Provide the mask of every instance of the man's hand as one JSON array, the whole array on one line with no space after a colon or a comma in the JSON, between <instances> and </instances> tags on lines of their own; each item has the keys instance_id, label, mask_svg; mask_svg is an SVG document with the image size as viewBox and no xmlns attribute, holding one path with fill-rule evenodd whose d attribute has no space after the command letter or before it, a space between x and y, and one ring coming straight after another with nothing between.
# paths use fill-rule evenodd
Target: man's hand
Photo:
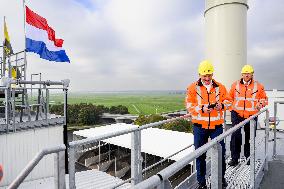
<instances>
[{"instance_id":1,"label":"man's hand","mask_svg":"<svg viewBox=\"0 0 284 189\"><path fill-rule=\"evenodd\" d=\"M214 109L211 108L208 108L208 105L204 105L203 108L203 112L206 113L212 113L210 112Z\"/></svg>"},{"instance_id":2,"label":"man's hand","mask_svg":"<svg viewBox=\"0 0 284 189\"><path fill-rule=\"evenodd\" d=\"M222 109L222 104L219 102L217 102L215 108L218 112L219 111Z\"/></svg>"},{"instance_id":3,"label":"man's hand","mask_svg":"<svg viewBox=\"0 0 284 189\"><path fill-rule=\"evenodd\" d=\"M258 111L265 106L262 105L264 104L260 102L258 104L257 102L256 108Z\"/></svg>"}]
</instances>

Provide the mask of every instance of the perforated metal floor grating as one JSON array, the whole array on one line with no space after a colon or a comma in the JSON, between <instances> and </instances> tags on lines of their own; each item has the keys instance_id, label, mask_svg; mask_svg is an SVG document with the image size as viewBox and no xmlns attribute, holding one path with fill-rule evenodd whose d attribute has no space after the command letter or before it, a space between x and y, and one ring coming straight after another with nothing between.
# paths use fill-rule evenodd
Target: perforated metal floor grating
<instances>
[{"instance_id":1,"label":"perforated metal floor grating","mask_svg":"<svg viewBox=\"0 0 284 189\"><path fill-rule=\"evenodd\" d=\"M246 189L250 187L250 166L246 164L246 160L245 158L241 158L240 162L236 167L232 166L229 166L228 164L229 158L226 162L227 164L227 168L225 174L225 178L228 184L228 187L226 188L239 189ZM255 166L256 172L258 172L261 166L261 160L256 160L255 162ZM211 178L210 176L207 180L207 186L210 186L210 178Z\"/></svg>"}]
</instances>

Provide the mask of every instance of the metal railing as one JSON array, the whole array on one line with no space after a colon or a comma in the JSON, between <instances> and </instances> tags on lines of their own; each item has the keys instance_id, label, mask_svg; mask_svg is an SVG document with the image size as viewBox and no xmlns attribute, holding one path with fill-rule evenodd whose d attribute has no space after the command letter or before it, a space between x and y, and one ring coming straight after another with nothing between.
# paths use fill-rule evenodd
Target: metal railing
<instances>
[{"instance_id":1,"label":"metal railing","mask_svg":"<svg viewBox=\"0 0 284 189\"><path fill-rule=\"evenodd\" d=\"M8 187L7 189L15 189L19 187L19 186L24 180L31 172L33 170L43 157L47 156L45 155L56 153L55 160L55 188L58 189L65 189L65 162L65 152L64 152L66 148L65 145L60 145L60 146L48 148L44 149L38 153L36 155L26 166L16 178Z\"/></svg>"},{"instance_id":2,"label":"metal railing","mask_svg":"<svg viewBox=\"0 0 284 189\"><path fill-rule=\"evenodd\" d=\"M276 149L276 138L277 140L276 132L277 134L276 130L277 131L276 127L277 123L277 105L280 104L284 104L284 101L274 101L274 122L273 133L274 137L273 148L273 159L276 159L277 158Z\"/></svg>"},{"instance_id":3,"label":"metal railing","mask_svg":"<svg viewBox=\"0 0 284 189\"><path fill-rule=\"evenodd\" d=\"M260 174L261 171L268 169L268 157L267 152L269 132L269 112L266 107L259 112L238 124L233 127L196 150L180 160L172 164L155 175L134 186L134 188L145 189L158 187L159 188L172 188L170 183L169 178L198 157L204 153L211 149L211 188L222 188L222 155L220 142L233 133L244 126L246 123L250 122L250 154L251 152L250 161L250 179L250 187L253 188L257 187L259 183L262 178L263 174ZM263 113L266 112L265 127L265 151L264 149L265 156L263 164L261 169L256 173L255 164L255 134L254 130L256 126L254 118Z\"/></svg>"},{"instance_id":4,"label":"metal railing","mask_svg":"<svg viewBox=\"0 0 284 189\"><path fill-rule=\"evenodd\" d=\"M149 170L158 165L166 161L172 157L185 150L193 146L195 144L191 144L182 149L170 155L155 163L147 167L142 170L142 173L144 173ZM126 180L113 186L112 189L114 189L122 185L131 181L133 179L131 178L130 178Z\"/></svg>"},{"instance_id":5,"label":"metal railing","mask_svg":"<svg viewBox=\"0 0 284 189\"><path fill-rule=\"evenodd\" d=\"M136 185L137 184L142 181L142 172L141 147L141 130L147 129L149 128L156 127L165 123L171 122L177 120L186 118L189 116L180 116L182 117L173 118L157 122L144 125L130 129L120 131L108 134L103 135L98 137L83 139L84 140L74 141L69 143L69 177L69 187L70 189L74 189L76 188L75 177L75 157L76 149L80 146L92 143L94 143L110 138L122 135L131 133L131 177L128 181L132 180L132 186Z\"/></svg>"},{"instance_id":6,"label":"metal railing","mask_svg":"<svg viewBox=\"0 0 284 189\"><path fill-rule=\"evenodd\" d=\"M49 109L50 94L50 90L59 89L63 90L64 99L67 97L68 88L70 80L54 81L35 81L15 80L11 78L2 78L2 83L0 87L0 92L4 92L5 98L4 102L4 106L0 106L0 107L5 108L5 123L6 127L5 129L7 133L10 131L16 132L19 126L23 121L24 115L30 123L32 121L38 121L40 116L42 120L48 121ZM37 90L38 97L37 98L37 102L31 104L28 98L29 94L28 95L27 90L29 89L28 84L31 90ZM31 112L34 107L35 109L35 115L34 120L32 120ZM66 118L66 113L65 111L67 107L67 104L64 100L64 116ZM32 85L37 85L37 84L41 86L38 88L32 88ZM61 86L56 88L49 86L57 86ZM17 111L20 114L17 117ZM22 95L18 98L17 95ZM64 123L67 120L64 118ZM15 84L17 86L11 86ZM20 85L24 85L23 87Z\"/></svg>"}]
</instances>

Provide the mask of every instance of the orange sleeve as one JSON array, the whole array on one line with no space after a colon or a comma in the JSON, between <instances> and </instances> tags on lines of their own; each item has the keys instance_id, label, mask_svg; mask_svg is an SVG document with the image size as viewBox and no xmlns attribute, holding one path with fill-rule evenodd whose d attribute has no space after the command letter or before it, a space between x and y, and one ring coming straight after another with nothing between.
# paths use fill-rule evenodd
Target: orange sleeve
<instances>
[{"instance_id":1,"label":"orange sleeve","mask_svg":"<svg viewBox=\"0 0 284 189\"><path fill-rule=\"evenodd\" d=\"M186 108L189 114L190 113L191 115L195 115L202 112L202 105L200 104L198 104L196 95L197 95L196 93L195 84L193 84L187 88L186 99L185 97Z\"/></svg>"},{"instance_id":2,"label":"orange sleeve","mask_svg":"<svg viewBox=\"0 0 284 189\"><path fill-rule=\"evenodd\" d=\"M223 105L223 110L229 109L230 106L231 108L232 102L231 98L228 92L227 91L227 90L224 85L221 85L221 93L220 100L222 101L220 101L224 106Z\"/></svg>"},{"instance_id":3,"label":"orange sleeve","mask_svg":"<svg viewBox=\"0 0 284 189\"><path fill-rule=\"evenodd\" d=\"M263 103L263 106L267 106L268 104L268 99L266 93L264 89L264 86L261 84L260 83L258 88L259 92L259 98L258 96L259 101Z\"/></svg>"},{"instance_id":4,"label":"orange sleeve","mask_svg":"<svg viewBox=\"0 0 284 189\"><path fill-rule=\"evenodd\" d=\"M229 97L230 95L231 100L234 100L235 96L235 93L236 83L233 83L231 86L231 88L229 92Z\"/></svg>"}]
</instances>

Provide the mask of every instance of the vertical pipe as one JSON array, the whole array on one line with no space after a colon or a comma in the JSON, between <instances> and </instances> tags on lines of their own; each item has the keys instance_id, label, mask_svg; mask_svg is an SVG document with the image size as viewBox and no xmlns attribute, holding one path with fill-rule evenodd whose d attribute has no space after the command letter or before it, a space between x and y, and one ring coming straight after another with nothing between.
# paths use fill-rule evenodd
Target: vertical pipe
<instances>
[{"instance_id":1,"label":"vertical pipe","mask_svg":"<svg viewBox=\"0 0 284 189\"><path fill-rule=\"evenodd\" d=\"M115 178L117 175L117 158L115 156L115 168L114 166L115 172Z\"/></svg>"},{"instance_id":2,"label":"vertical pipe","mask_svg":"<svg viewBox=\"0 0 284 189\"><path fill-rule=\"evenodd\" d=\"M135 131L131 133L131 178L133 178L132 183L131 181L133 187L135 185L142 181L142 170L141 153L141 131Z\"/></svg>"},{"instance_id":3,"label":"vertical pipe","mask_svg":"<svg viewBox=\"0 0 284 189\"><path fill-rule=\"evenodd\" d=\"M101 141L99 141L99 165L101 161Z\"/></svg>"},{"instance_id":4,"label":"vertical pipe","mask_svg":"<svg viewBox=\"0 0 284 189\"><path fill-rule=\"evenodd\" d=\"M8 134L9 130L9 118L10 120L9 116L10 118L9 113L10 115L9 106L9 98L8 96L10 95L10 91L8 90L10 90L9 85L6 89L5 87L5 117L6 131Z\"/></svg>"},{"instance_id":5,"label":"vertical pipe","mask_svg":"<svg viewBox=\"0 0 284 189\"><path fill-rule=\"evenodd\" d=\"M254 120L250 120L250 177L251 181L250 184L252 185L250 185L252 189L256 188L255 187L255 120L253 119Z\"/></svg>"},{"instance_id":6,"label":"vertical pipe","mask_svg":"<svg viewBox=\"0 0 284 189\"><path fill-rule=\"evenodd\" d=\"M65 170L64 172L65 165L65 155L64 151L60 151L55 154L55 189L64 189L66 188L65 179Z\"/></svg>"},{"instance_id":7,"label":"vertical pipe","mask_svg":"<svg viewBox=\"0 0 284 189\"><path fill-rule=\"evenodd\" d=\"M70 148L69 146L69 188L72 189L76 189L75 176L75 147L71 146ZM66 160L65 161L66 163Z\"/></svg>"},{"instance_id":8,"label":"vertical pipe","mask_svg":"<svg viewBox=\"0 0 284 189\"><path fill-rule=\"evenodd\" d=\"M3 45L3 58L2 71L2 76L5 77L5 73L6 61L6 54L4 46L4 43ZM5 19L5 15L4 17L4 21L3 19L4 22L2 23L6 23Z\"/></svg>"},{"instance_id":9,"label":"vertical pipe","mask_svg":"<svg viewBox=\"0 0 284 189\"><path fill-rule=\"evenodd\" d=\"M67 102L68 96L68 89L66 88L63 89L64 93L64 122L63 131L64 143L66 147L65 154L65 173L68 174L68 153L67 148L69 147L68 142L67 124L68 114L68 100Z\"/></svg>"},{"instance_id":10,"label":"vertical pipe","mask_svg":"<svg viewBox=\"0 0 284 189\"><path fill-rule=\"evenodd\" d=\"M46 106L45 110L46 108L45 114L45 118L48 119L49 109L49 89L46 88Z\"/></svg>"},{"instance_id":11,"label":"vertical pipe","mask_svg":"<svg viewBox=\"0 0 284 189\"><path fill-rule=\"evenodd\" d=\"M109 162L110 160L110 143L108 143L109 151Z\"/></svg>"},{"instance_id":12,"label":"vertical pipe","mask_svg":"<svg viewBox=\"0 0 284 189\"><path fill-rule=\"evenodd\" d=\"M37 102L38 106L36 108L36 120L38 120L40 111L42 110L41 99L41 89L38 89L38 95Z\"/></svg>"},{"instance_id":13,"label":"vertical pipe","mask_svg":"<svg viewBox=\"0 0 284 189\"><path fill-rule=\"evenodd\" d=\"M214 145L211 150L211 188L214 189L222 188L222 148L220 144L219 143L215 145Z\"/></svg>"},{"instance_id":14,"label":"vertical pipe","mask_svg":"<svg viewBox=\"0 0 284 189\"><path fill-rule=\"evenodd\" d=\"M274 135L273 148L273 159L277 158L276 157L276 123L277 109L277 102L274 102L274 126L273 131Z\"/></svg>"},{"instance_id":15,"label":"vertical pipe","mask_svg":"<svg viewBox=\"0 0 284 189\"><path fill-rule=\"evenodd\" d=\"M27 45L26 44L26 9L25 0L23 0L23 8L24 20L24 24L23 22L24 26L24 42L25 46L24 55L24 66L25 64L24 69L24 80L26 80L27 66L27 62L26 49ZM26 84L24 84L24 87L26 87Z\"/></svg>"},{"instance_id":16,"label":"vertical pipe","mask_svg":"<svg viewBox=\"0 0 284 189\"><path fill-rule=\"evenodd\" d=\"M20 122L23 122L23 114L24 116L23 108L25 104L24 101L24 90L23 88L21 96L22 100L21 98L22 102L22 106L20 112L21 110L20 115Z\"/></svg>"},{"instance_id":17,"label":"vertical pipe","mask_svg":"<svg viewBox=\"0 0 284 189\"><path fill-rule=\"evenodd\" d=\"M266 110L266 114L265 127L265 163L264 161L265 165L264 168L267 172L268 170L268 148L269 132L269 110Z\"/></svg>"},{"instance_id":18,"label":"vertical pipe","mask_svg":"<svg viewBox=\"0 0 284 189\"><path fill-rule=\"evenodd\" d=\"M15 88L12 88L12 107L13 121L13 127L14 133L16 131L15 122Z\"/></svg>"},{"instance_id":19,"label":"vertical pipe","mask_svg":"<svg viewBox=\"0 0 284 189\"><path fill-rule=\"evenodd\" d=\"M193 168L192 173L196 171L196 159L194 159L193 162Z\"/></svg>"},{"instance_id":20,"label":"vertical pipe","mask_svg":"<svg viewBox=\"0 0 284 189\"><path fill-rule=\"evenodd\" d=\"M12 71L11 67L11 63L10 56L8 58L8 77L11 78L12 78L12 76L11 71Z\"/></svg>"},{"instance_id":21,"label":"vertical pipe","mask_svg":"<svg viewBox=\"0 0 284 189\"><path fill-rule=\"evenodd\" d=\"M33 92L32 94L33 90L32 92L33 88L33 85L31 83L31 90L30 88L31 92L30 91L31 99L31 104L33 100ZM31 76L30 80L32 81L32 76L35 74L31 74Z\"/></svg>"},{"instance_id":22,"label":"vertical pipe","mask_svg":"<svg viewBox=\"0 0 284 189\"><path fill-rule=\"evenodd\" d=\"M147 166L147 153L145 151L145 168L144 166L145 170Z\"/></svg>"}]
</instances>

